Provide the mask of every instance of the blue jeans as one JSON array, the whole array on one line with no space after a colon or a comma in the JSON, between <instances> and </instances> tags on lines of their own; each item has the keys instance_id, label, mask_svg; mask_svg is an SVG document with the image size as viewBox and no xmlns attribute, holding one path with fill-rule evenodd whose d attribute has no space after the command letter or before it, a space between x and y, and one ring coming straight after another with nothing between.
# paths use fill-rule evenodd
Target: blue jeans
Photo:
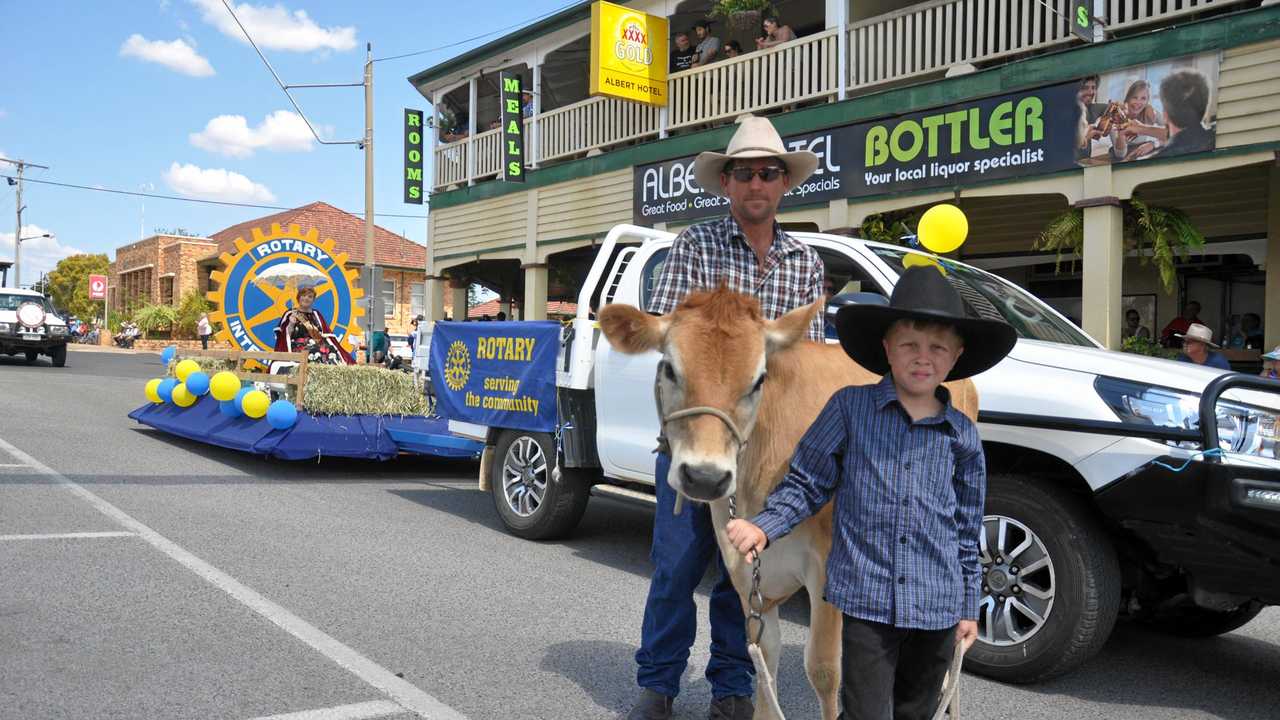
<instances>
[{"instance_id":1,"label":"blue jeans","mask_svg":"<svg viewBox=\"0 0 1280 720\"><path fill-rule=\"evenodd\" d=\"M721 574L710 596L711 657L705 672L715 698L752 695L754 671L747 649L744 618L740 599L729 578L719 552L708 508L703 504L686 502L680 515L673 515L676 493L667 482L671 459L667 454L658 454L656 469L656 507L651 555L654 568L644 613L641 646L636 655L638 685L671 697L676 696L697 631L696 608L693 596L713 556Z\"/></svg>"}]
</instances>

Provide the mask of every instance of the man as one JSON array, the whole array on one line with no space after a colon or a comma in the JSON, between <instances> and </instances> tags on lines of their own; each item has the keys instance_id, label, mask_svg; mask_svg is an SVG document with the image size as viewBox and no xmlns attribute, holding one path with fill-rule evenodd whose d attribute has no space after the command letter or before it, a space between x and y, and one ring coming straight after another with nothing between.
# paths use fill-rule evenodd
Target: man
<instances>
[{"instance_id":1,"label":"man","mask_svg":"<svg viewBox=\"0 0 1280 720\"><path fill-rule=\"evenodd\" d=\"M725 59L732 59L737 57L742 54L742 49L739 43L735 40L731 40L724 46L724 50L723 54Z\"/></svg>"},{"instance_id":2,"label":"man","mask_svg":"<svg viewBox=\"0 0 1280 720\"><path fill-rule=\"evenodd\" d=\"M756 40L757 49L763 50L771 48L783 43L794 40L797 36L790 26L781 24L779 18L773 15L767 15L762 22L764 35Z\"/></svg>"},{"instance_id":3,"label":"man","mask_svg":"<svg viewBox=\"0 0 1280 720\"><path fill-rule=\"evenodd\" d=\"M1248 312L1243 315L1241 322L1241 329L1244 341L1243 345L1245 349L1262 349L1264 341L1261 318L1257 313Z\"/></svg>"},{"instance_id":4,"label":"man","mask_svg":"<svg viewBox=\"0 0 1280 720\"><path fill-rule=\"evenodd\" d=\"M730 199L730 216L690 226L675 240L647 310L659 314L670 313L692 291L715 288L723 283L730 289L757 297L764 317L772 319L823 297L824 267L816 252L783 232L775 218L782 195L807 179L817 167L818 159L811 151L788 152L768 119L746 116L724 153L704 152L695 160L695 178L704 191ZM708 716L713 720L750 720L755 712L751 703L753 667L746 650L745 623L741 603L720 558L708 509L702 503L685 507L678 516L673 513L676 494L667 481L671 457L660 452L655 473L657 503L651 554L654 570L644 613L641 646L636 655L641 693L627 720L664 720L671 717L671 710L697 629L693 594L713 556L721 574L710 598L711 656L706 672L714 698ZM810 339L822 341L823 319L819 314L808 331Z\"/></svg>"},{"instance_id":5,"label":"man","mask_svg":"<svg viewBox=\"0 0 1280 720\"><path fill-rule=\"evenodd\" d=\"M1212 341L1212 330L1205 325L1194 322L1185 333L1175 334L1182 339L1183 352L1176 359L1183 362L1190 362L1195 364L1227 370L1231 370L1230 364L1223 354L1209 350L1220 347Z\"/></svg>"},{"instance_id":6,"label":"man","mask_svg":"<svg viewBox=\"0 0 1280 720\"><path fill-rule=\"evenodd\" d=\"M1107 109L1107 103L1095 103L1100 79L1098 75L1091 75L1080 80L1077 91L1077 157L1088 158L1091 154L1092 142L1101 138L1103 133L1094 125Z\"/></svg>"},{"instance_id":7,"label":"man","mask_svg":"<svg viewBox=\"0 0 1280 720\"><path fill-rule=\"evenodd\" d=\"M1164 157L1212 150L1214 144L1214 134L1203 125L1207 113L1209 98L1209 86L1203 75L1195 70L1182 70L1169 75L1160 83L1160 95L1169 136L1167 144L1151 156Z\"/></svg>"},{"instance_id":8,"label":"man","mask_svg":"<svg viewBox=\"0 0 1280 720\"><path fill-rule=\"evenodd\" d=\"M1202 306L1194 299L1186 303L1182 315L1171 321L1164 329L1161 334L1161 340L1167 346L1172 346L1174 338L1186 333L1192 324L1201 323L1198 315Z\"/></svg>"},{"instance_id":9,"label":"man","mask_svg":"<svg viewBox=\"0 0 1280 720\"><path fill-rule=\"evenodd\" d=\"M689 69L693 66L699 52L691 46L688 33L679 32L674 35L675 47L671 54L669 71L673 73Z\"/></svg>"},{"instance_id":10,"label":"man","mask_svg":"<svg viewBox=\"0 0 1280 720\"><path fill-rule=\"evenodd\" d=\"M696 56L693 62L693 67L698 67L708 65L715 61L721 46L720 39L710 34L710 23L706 21L699 21L693 28L699 41L696 47Z\"/></svg>"}]
</instances>

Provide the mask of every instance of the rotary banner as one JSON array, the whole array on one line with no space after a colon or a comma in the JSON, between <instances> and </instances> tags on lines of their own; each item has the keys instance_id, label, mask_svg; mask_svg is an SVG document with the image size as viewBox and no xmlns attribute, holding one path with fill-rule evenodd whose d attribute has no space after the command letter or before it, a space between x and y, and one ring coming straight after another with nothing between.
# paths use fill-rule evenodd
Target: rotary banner
<instances>
[{"instance_id":1,"label":"rotary banner","mask_svg":"<svg viewBox=\"0 0 1280 720\"><path fill-rule=\"evenodd\" d=\"M436 322L431 342L430 373L437 399L437 411L442 417L487 426L546 432L554 432L557 421L555 363L559 347L560 324L547 321L521 321L517 322Z\"/></svg>"}]
</instances>

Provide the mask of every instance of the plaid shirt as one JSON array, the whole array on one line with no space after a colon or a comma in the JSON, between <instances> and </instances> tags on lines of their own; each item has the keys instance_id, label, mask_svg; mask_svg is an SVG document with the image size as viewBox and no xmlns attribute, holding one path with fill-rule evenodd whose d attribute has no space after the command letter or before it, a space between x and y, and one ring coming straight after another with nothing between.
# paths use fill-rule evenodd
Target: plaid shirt
<instances>
[{"instance_id":1,"label":"plaid shirt","mask_svg":"<svg viewBox=\"0 0 1280 720\"><path fill-rule=\"evenodd\" d=\"M714 289L724 282L730 290L757 297L765 319L776 319L789 311L823 298L824 266L817 252L783 232L778 224L774 223L774 239L762 266L733 216L694 225L683 231L674 242L650 300L648 312L666 314L674 310L690 292ZM819 312L809 330L809 337L819 342L823 340L823 317Z\"/></svg>"},{"instance_id":2,"label":"plaid shirt","mask_svg":"<svg viewBox=\"0 0 1280 720\"><path fill-rule=\"evenodd\" d=\"M874 385L844 387L834 395L801 440L786 476L769 496L764 510L752 520L772 541L784 535L834 497L834 538L828 561L824 598L849 616L902 628L932 630L949 628L962 619L977 619L981 582L979 554L986 480L985 458L976 425L952 406L946 388L938 388L945 409L938 415L912 422L898 401L891 375Z\"/></svg>"}]
</instances>

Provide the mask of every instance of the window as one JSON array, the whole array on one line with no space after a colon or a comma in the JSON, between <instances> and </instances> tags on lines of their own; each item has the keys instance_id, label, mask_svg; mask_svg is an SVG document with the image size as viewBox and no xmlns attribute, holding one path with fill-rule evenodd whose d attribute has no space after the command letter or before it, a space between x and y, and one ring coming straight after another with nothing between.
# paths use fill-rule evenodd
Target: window
<instances>
[{"instance_id":1,"label":"window","mask_svg":"<svg viewBox=\"0 0 1280 720\"><path fill-rule=\"evenodd\" d=\"M670 252L670 247L657 250L647 262L642 275L641 300L641 308L647 311L651 298L664 267L666 259Z\"/></svg>"},{"instance_id":2,"label":"window","mask_svg":"<svg viewBox=\"0 0 1280 720\"><path fill-rule=\"evenodd\" d=\"M425 283L421 282L411 283L410 290L410 311L411 317L416 317L425 313L424 293Z\"/></svg>"},{"instance_id":3,"label":"window","mask_svg":"<svg viewBox=\"0 0 1280 720\"><path fill-rule=\"evenodd\" d=\"M385 316L390 317L395 316L396 306L396 299L395 284L394 280L387 280L383 279L383 301L385 306L384 311Z\"/></svg>"}]
</instances>

